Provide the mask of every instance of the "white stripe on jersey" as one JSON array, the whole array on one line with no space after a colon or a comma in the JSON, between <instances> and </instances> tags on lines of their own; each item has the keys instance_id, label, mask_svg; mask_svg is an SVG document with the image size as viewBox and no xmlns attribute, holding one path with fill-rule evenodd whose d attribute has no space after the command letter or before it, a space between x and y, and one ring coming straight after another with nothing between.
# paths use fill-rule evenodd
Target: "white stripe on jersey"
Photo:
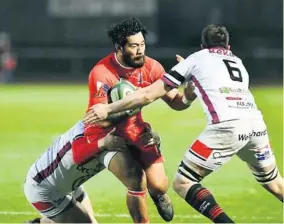
<instances>
[{"instance_id":1,"label":"white stripe on jersey","mask_svg":"<svg viewBox=\"0 0 284 224\"><path fill-rule=\"evenodd\" d=\"M169 74L167 73L163 75L165 76L164 77L170 81L173 83L171 84L175 84L172 86L176 87L180 86L182 83L178 80Z\"/></svg>"}]
</instances>

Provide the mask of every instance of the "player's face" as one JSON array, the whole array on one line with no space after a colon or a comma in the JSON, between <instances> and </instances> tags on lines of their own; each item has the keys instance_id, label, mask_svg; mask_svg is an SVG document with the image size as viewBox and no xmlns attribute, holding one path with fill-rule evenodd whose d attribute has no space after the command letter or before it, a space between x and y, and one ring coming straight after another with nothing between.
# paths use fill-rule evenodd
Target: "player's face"
<instances>
[{"instance_id":1,"label":"player's face","mask_svg":"<svg viewBox=\"0 0 284 224\"><path fill-rule=\"evenodd\" d=\"M139 33L130 36L126 39L128 40L123 49L123 58L124 62L128 67L139 68L143 66L144 65L145 57L145 40L143 35L140 31Z\"/></svg>"}]
</instances>

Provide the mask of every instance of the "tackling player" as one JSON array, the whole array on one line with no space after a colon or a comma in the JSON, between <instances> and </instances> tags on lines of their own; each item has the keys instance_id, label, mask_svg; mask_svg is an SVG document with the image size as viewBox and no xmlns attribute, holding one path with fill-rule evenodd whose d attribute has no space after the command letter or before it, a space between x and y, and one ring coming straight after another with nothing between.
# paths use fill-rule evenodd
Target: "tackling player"
<instances>
[{"instance_id":1,"label":"tackling player","mask_svg":"<svg viewBox=\"0 0 284 224\"><path fill-rule=\"evenodd\" d=\"M87 194L84 190L82 184L105 168L104 164L106 159L106 150L120 150L127 151L125 141L121 138L112 134L109 134L102 138L98 139L97 143L90 143L87 147L81 148L81 143L87 141L83 135L84 129L83 121L79 121L69 130L58 138L41 156L38 160L36 160L29 170L25 180L24 189L25 195L27 199L32 205L36 209L40 212L43 217L28 222L31 223L97 223L94 217L92 206Z\"/></svg>"},{"instance_id":2,"label":"tackling player","mask_svg":"<svg viewBox=\"0 0 284 224\"><path fill-rule=\"evenodd\" d=\"M85 123L91 123L106 118L108 114L144 106L167 94L171 90L179 86L183 83L193 82L195 87L187 86L184 102L189 105L197 96L201 103L209 124L187 151L179 167L173 185L174 189L183 199L200 213L217 223L234 223L218 205L210 191L200 184L201 180L230 160L235 154L247 163L257 181L267 190L283 202L284 185L283 180L278 170L273 152L270 145L266 126L261 113L257 108L254 98L249 89L249 75L241 60L231 52L229 44L229 35L225 27L213 24L207 26L202 33L202 50L192 54L172 68L170 72L150 86L139 90L124 99L108 105L99 104L91 108L90 112L86 114Z\"/></svg>"},{"instance_id":3,"label":"tackling player","mask_svg":"<svg viewBox=\"0 0 284 224\"><path fill-rule=\"evenodd\" d=\"M142 135L148 135L154 138L150 125L143 120L141 112L136 110L135 113L124 112L112 115L108 119L94 125L87 125L84 133L90 143L105 135L115 127L115 134L125 139L128 143L129 151L131 155L127 155L123 152L109 152L107 156L111 157L110 164L106 166L128 189L127 200L128 208L134 222L149 222L146 199L146 189L148 188L151 197L156 205L160 215L164 220L169 221L173 219L173 209L169 198L166 193L168 189L168 179L165 173L163 162L164 160L161 154L159 141L152 145L147 145L141 140ZM108 34L114 45L115 51L111 53L96 64L90 73L89 80L89 105L88 110L95 104L108 102L107 93L117 82L121 77L138 87L146 87L162 77L164 70L160 63L149 57L145 56L145 36L148 32L137 18L131 18L114 25L109 29ZM163 99L172 107L177 110L181 110L189 107L181 102L182 95L175 89L164 95Z\"/></svg>"}]
</instances>

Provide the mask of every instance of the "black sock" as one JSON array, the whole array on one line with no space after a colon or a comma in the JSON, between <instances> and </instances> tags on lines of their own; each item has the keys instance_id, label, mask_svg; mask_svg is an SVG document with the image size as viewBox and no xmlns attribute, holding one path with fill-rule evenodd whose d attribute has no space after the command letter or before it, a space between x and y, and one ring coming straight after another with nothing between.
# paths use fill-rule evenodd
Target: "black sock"
<instances>
[{"instance_id":1,"label":"black sock","mask_svg":"<svg viewBox=\"0 0 284 224\"><path fill-rule=\"evenodd\" d=\"M197 211L211 220L215 223L234 223L225 213L219 206L210 192L200 184L194 184L188 191L185 199L187 203L191 205Z\"/></svg>"},{"instance_id":2,"label":"black sock","mask_svg":"<svg viewBox=\"0 0 284 224\"><path fill-rule=\"evenodd\" d=\"M41 218L35 218L36 219L32 220L32 223L40 223Z\"/></svg>"}]
</instances>

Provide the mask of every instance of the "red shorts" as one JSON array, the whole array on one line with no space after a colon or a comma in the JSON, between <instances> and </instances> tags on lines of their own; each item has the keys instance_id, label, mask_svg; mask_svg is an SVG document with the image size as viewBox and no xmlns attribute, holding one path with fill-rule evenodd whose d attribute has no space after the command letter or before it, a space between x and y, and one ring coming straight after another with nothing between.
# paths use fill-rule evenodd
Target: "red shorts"
<instances>
[{"instance_id":1,"label":"red shorts","mask_svg":"<svg viewBox=\"0 0 284 224\"><path fill-rule=\"evenodd\" d=\"M146 147L140 140L140 136L145 133L151 130L151 126L147 123L143 121L142 125L133 125L128 127L128 130L119 127L116 129L114 134L121 137L130 143L128 144L130 152L135 160L145 169L151 165L155 163L161 163L165 161L161 153L160 148L160 144ZM98 140L106 136L108 132L112 131L112 128L108 129L102 129L94 127L90 127L85 131L85 135L90 143Z\"/></svg>"},{"instance_id":2,"label":"red shorts","mask_svg":"<svg viewBox=\"0 0 284 224\"><path fill-rule=\"evenodd\" d=\"M131 131L115 130L115 134L123 138L130 143L128 144L130 152L135 160L145 169L149 167L151 165L155 163L160 163L164 162L164 158L163 157L160 150L160 144L158 145L154 145L146 147L145 146L140 140L140 136L145 133L151 130L151 126L147 123L146 122L142 125L131 127Z\"/></svg>"}]
</instances>

